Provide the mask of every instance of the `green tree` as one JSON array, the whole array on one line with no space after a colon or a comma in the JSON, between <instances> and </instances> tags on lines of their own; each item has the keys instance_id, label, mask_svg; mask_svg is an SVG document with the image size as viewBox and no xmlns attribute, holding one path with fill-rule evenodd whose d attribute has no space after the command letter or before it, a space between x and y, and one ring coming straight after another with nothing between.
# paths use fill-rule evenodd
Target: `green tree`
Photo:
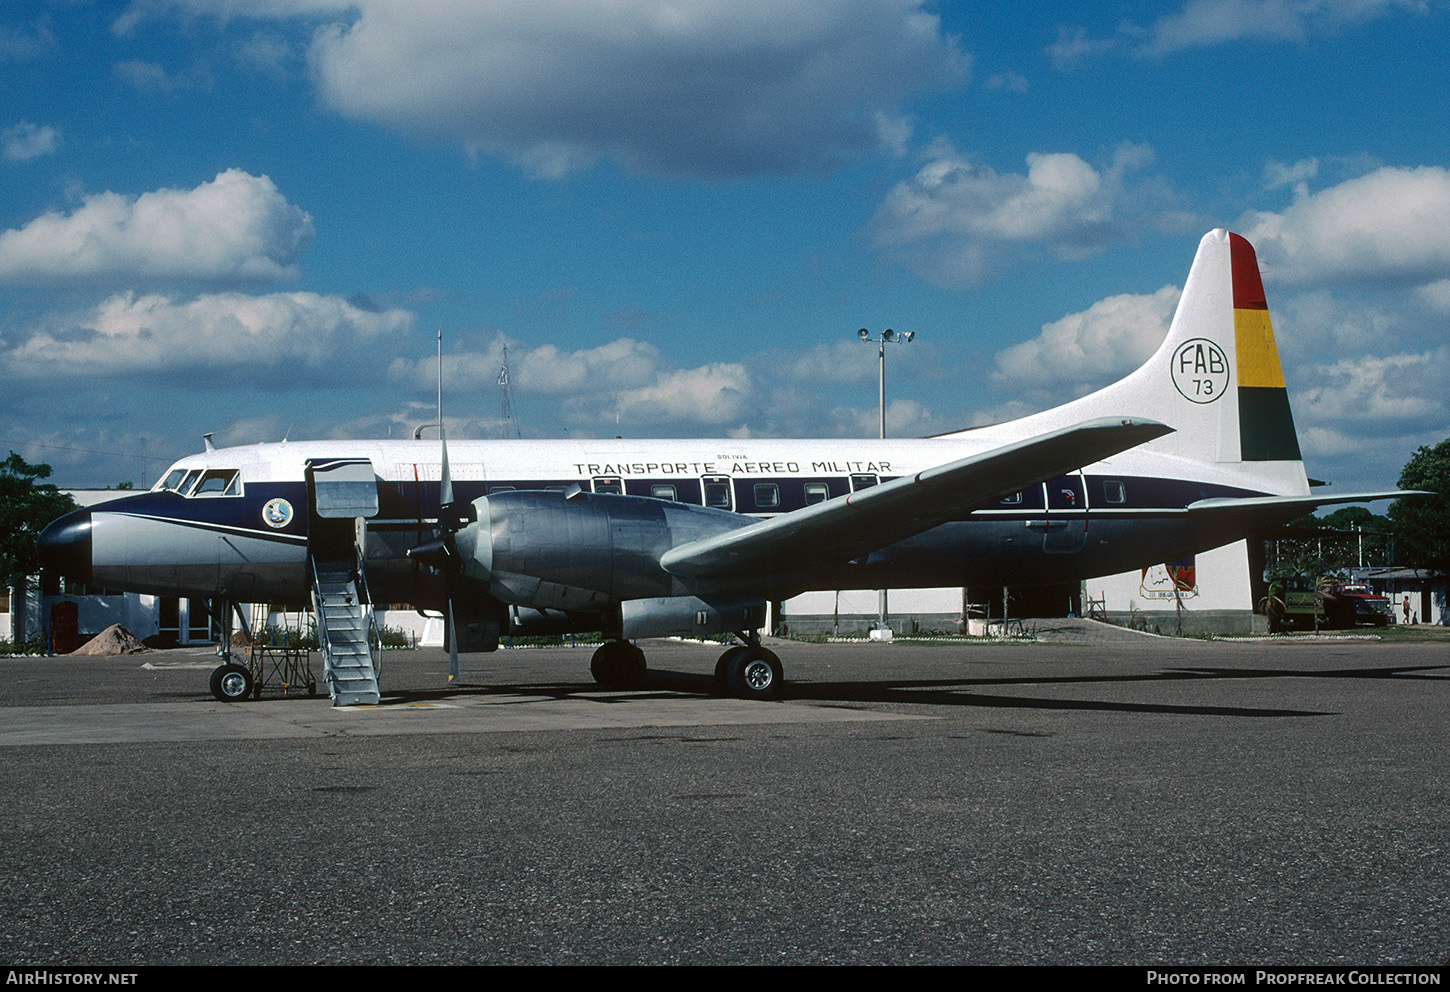
<instances>
[{"instance_id":1,"label":"green tree","mask_svg":"<svg viewBox=\"0 0 1450 992\"><path fill-rule=\"evenodd\" d=\"M1401 489L1429 491L1436 495L1399 499L1390 506L1389 514L1395 526L1398 555L1405 566L1450 572L1450 437L1432 447L1421 446L1405 465L1399 480Z\"/></svg>"},{"instance_id":2,"label":"green tree","mask_svg":"<svg viewBox=\"0 0 1450 992\"><path fill-rule=\"evenodd\" d=\"M1315 578L1345 578L1355 566L1391 566L1393 522L1387 517L1376 515L1359 505L1339 509L1322 518L1311 514L1293 520L1278 534L1268 541L1266 562L1274 575L1303 575Z\"/></svg>"},{"instance_id":3,"label":"green tree","mask_svg":"<svg viewBox=\"0 0 1450 992\"><path fill-rule=\"evenodd\" d=\"M38 572L37 536L43 527L56 518L76 508L74 500L51 484L36 482L51 475L51 467L44 463L33 465L27 463L12 451L7 460L0 464L0 585L17 586L23 577Z\"/></svg>"}]
</instances>

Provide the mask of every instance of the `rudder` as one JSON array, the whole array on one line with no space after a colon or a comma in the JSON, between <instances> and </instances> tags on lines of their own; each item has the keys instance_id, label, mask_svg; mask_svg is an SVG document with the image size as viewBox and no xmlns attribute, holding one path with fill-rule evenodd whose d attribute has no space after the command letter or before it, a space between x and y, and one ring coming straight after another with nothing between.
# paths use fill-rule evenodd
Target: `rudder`
<instances>
[{"instance_id":1,"label":"rudder","mask_svg":"<svg viewBox=\"0 0 1450 992\"><path fill-rule=\"evenodd\" d=\"M1240 445L1241 461L1300 461L1301 454L1255 252L1251 244L1238 234L1228 233L1231 261Z\"/></svg>"}]
</instances>

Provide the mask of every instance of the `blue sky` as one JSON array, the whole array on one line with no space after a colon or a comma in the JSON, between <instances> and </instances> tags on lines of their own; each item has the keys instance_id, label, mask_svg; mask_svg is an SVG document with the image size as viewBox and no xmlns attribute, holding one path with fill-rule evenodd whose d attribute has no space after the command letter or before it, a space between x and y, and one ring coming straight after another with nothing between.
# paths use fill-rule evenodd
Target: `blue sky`
<instances>
[{"instance_id":1,"label":"blue sky","mask_svg":"<svg viewBox=\"0 0 1450 992\"><path fill-rule=\"evenodd\" d=\"M452 437L499 437L501 350L508 346L513 407L523 436L875 436L876 356L855 329L913 329L917 339L888 355L889 432L904 437L987 423L1051 406L1130 372L1161 340L1200 235L1225 225L1256 243L1310 475L1350 488L1392 485L1412 450L1450 435L1444 373L1450 369L1450 8L1433 0L1223 0L1067 5L850 0L474 0L176 0L0 2L0 447L52 465L61 485L146 484L210 430L220 445L318 437L406 436L434 415L436 333L445 334L446 409Z\"/></svg>"}]
</instances>

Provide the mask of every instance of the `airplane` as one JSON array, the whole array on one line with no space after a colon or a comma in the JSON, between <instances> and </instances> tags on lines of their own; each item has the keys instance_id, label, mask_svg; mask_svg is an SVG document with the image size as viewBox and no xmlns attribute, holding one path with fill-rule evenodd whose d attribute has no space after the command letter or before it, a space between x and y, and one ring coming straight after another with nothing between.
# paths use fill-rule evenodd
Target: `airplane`
<instances>
[{"instance_id":1,"label":"airplane","mask_svg":"<svg viewBox=\"0 0 1450 992\"><path fill-rule=\"evenodd\" d=\"M378 701L375 671L346 692L342 626L364 622L367 603L401 603L446 616L451 676L460 651L496 651L503 635L601 631L607 640L591 657L591 672L603 687L637 686L648 668L638 638L736 636L715 667L722 691L742 698L773 699L784 681L781 660L759 640L768 605L810 590L1041 585L1114 574L1213 549L1275 527L1320 506L1401 497L1400 491L1316 495L1305 472L1254 249L1238 235L1217 228L1201 240L1169 331L1160 348L1136 371L1095 393L1015 421L926 438L879 440L453 440L380 440L282 442L207 449L177 461L149 491L73 512L50 524L39 537L43 567L84 582L134 592L214 599L228 634L235 603L314 603L335 705ZM218 699L244 699L254 688L249 670L225 657L210 683Z\"/></svg>"}]
</instances>

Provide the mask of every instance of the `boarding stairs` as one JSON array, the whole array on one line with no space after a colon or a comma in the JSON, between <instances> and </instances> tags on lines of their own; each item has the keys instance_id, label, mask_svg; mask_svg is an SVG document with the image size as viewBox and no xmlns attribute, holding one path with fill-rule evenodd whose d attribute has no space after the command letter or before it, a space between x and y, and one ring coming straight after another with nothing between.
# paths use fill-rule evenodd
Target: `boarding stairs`
<instances>
[{"instance_id":1,"label":"boarding stairs","mask_svg":"<svg viewBox=\"0 0 1450 992\"><path fill-rule=\"evenodd\" d=\"M313 575L312 592L319 644L324 654L324 678L334 706L375 705L381 700L378 679L381 657L381 644L367 587L361 555L350 561L311 561Z\"/></svg>"}]
</instances>

